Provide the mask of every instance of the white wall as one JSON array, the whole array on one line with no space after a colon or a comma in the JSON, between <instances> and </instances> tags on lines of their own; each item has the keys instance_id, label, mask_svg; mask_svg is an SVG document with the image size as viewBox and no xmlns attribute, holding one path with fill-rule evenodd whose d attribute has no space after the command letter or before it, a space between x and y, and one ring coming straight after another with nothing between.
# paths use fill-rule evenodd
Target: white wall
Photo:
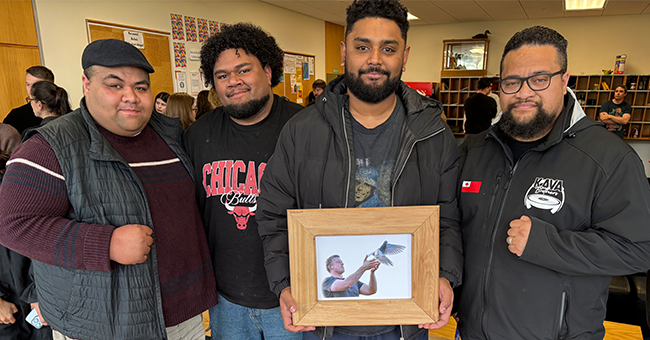
<instances>
[{"instance_id":1,"label":"white wall","mask_svg":"<svg viewBox=\"0 0 650 340\"><path fill-rule=\"evenodd\" d=\"M573 74L601 74L603 69L614 69L616 55L624 53L627 57L625 72L629 74L650 74L650 35L644 33L650 28L650 14L640 15L560 18L554 19L538 19L439 25L411 26L408 37L408 43L411 47L407 70L402 77L406 81L439 81L442 62L442 41L450 39L466 39L487 29L491 30L488 60L488 75L495 75L499 73L499 65L504 46L513 34L522 29L536 25L548 26L560 32L569 42L568 53L568 71Z\"/></svg>"},{"instance_id":2,"label":"white wall","mask_svg":"<svg viewBox=\"0 0 650 340\"><path fill-rule=\"evenodd\" d=\"M85 20L88 19L162 31L171 32L170 13L178 14L233 24L239 22L251 22L260 26L275 37L280 47L286 51L316 55L315 76L325 80L325 22L258 1L108 1L93 0L75 1L35 0L42 45L43 63L55 73L56 83L68 91L73 107L77 107L83 95L81 80L82 73L81 62L81 55L88 42ZM185 71L197 71L201 63L188 60L188 66ZM201 44L186 42L186 48L200 48Z\"/></svg>"}]
</instances>

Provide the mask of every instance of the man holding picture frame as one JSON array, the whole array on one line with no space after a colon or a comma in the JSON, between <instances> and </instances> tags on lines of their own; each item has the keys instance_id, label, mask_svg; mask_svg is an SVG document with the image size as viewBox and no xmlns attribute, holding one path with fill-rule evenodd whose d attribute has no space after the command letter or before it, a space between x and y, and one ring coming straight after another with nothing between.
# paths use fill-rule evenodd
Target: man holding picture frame
<instances>
[{"instance_id":1,"label":"man holding picture frame","mask_svg":"<svg viewBox=\"0 0 650 340\"><path fill-rule=\"evenodd\" d=\"M401 74L405 69L410 48L406 44L408 26L407 9L395 0L369 1L356 1L348 7L345 41L341 43L341 53L345 74L330 83L314 105L307 108L287 123L280 136L274 154L268 162L262 181L256 216L265 251L265 261L270 287L280 298L280 306L285 328L292 331L315 331L304 335L304 339L355 339L367 336L377 336L382 339L427 339L426 329L442 328L448 321L453 301L452 287L460 285L463 261L456 193L459 155L453 134L441 118L442 107L439 102L421 96L401 82ZM358 200L357 187L370 183L376 192L375 206L440 205L440 267L439 278L440 317L437 323L415 326L369 326L317 328L293 325L292 315L296 309L290 286L287 209L347 208L360 206L368 200Z\"/></svg>"}]
</instances>

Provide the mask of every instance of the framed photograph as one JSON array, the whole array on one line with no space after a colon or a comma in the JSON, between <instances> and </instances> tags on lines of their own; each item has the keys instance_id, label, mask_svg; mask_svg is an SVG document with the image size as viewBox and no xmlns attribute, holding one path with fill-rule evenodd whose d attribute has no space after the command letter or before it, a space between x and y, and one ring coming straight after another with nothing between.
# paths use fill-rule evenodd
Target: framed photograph
<instances>
[{"instance_id":1,"label":"framed photograph","mask_svg":"<svg viewBox=\"0 0 650 340\"><path fill-rule=\"evenodd\" d=\"M435 323L438 319L439 227L439 206L415 206L404 207L288 210L288 222L291 280L292 293L298 310L293 315L293 324L307 326L337 326L419 324Z\"/></svg>"}]
</instances>

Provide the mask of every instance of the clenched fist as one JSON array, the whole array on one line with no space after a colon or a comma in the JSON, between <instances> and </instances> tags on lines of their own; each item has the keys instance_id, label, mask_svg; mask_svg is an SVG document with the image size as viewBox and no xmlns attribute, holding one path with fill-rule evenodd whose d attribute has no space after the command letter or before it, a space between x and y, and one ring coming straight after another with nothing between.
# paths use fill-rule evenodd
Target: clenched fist
<instances>
[{"instance_id":1,"label":"clenched fist","mask_svg":"<svg viewBox=\"0 0 650 340\"><path fill-rule=\"evenodd\" d=\"M147 226L134 224L129 224L115 229L112 235L110 245L110 258L111 260L124 265L132 265L142 263L147 260L147 255L150 251L150 248L153 243L152 233L152 229Z\"/></svg>"}]
</instances>

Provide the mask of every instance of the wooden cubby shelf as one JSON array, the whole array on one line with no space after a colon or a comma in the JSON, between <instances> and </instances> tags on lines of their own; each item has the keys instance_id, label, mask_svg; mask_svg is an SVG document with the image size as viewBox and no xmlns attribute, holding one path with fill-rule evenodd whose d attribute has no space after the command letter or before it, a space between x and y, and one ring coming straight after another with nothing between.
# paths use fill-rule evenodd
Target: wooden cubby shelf
<instances>
[{"instance_id":1,"label":"wooden cubby shelf","mask_svg":"<svg viewBox=\"0 0 650 340\"><path fill-rule=\"evenodd\" d=\"M568 86L573 89L584 111L590 118L597 119L600 108L605 102L613 99L615 87L623 83L629 90L624 100L632 106L632 116L629 123L624 126L625 139L632 140L650 140L650 75L629 75L625 74L617 75L612 74L608 75L571 75ZM478 80L482 78L488 78L494 83L493 92L499 95L498 86L499 77L442 77L440 87L440 99L449 124L455 135L460 136L464 135L463 127L464 111L463 107L465 99L476 93ZM630 88L634 82L634 89ZM639 137L634 137L635 133Z\"/></svg>"}]
</instances>

